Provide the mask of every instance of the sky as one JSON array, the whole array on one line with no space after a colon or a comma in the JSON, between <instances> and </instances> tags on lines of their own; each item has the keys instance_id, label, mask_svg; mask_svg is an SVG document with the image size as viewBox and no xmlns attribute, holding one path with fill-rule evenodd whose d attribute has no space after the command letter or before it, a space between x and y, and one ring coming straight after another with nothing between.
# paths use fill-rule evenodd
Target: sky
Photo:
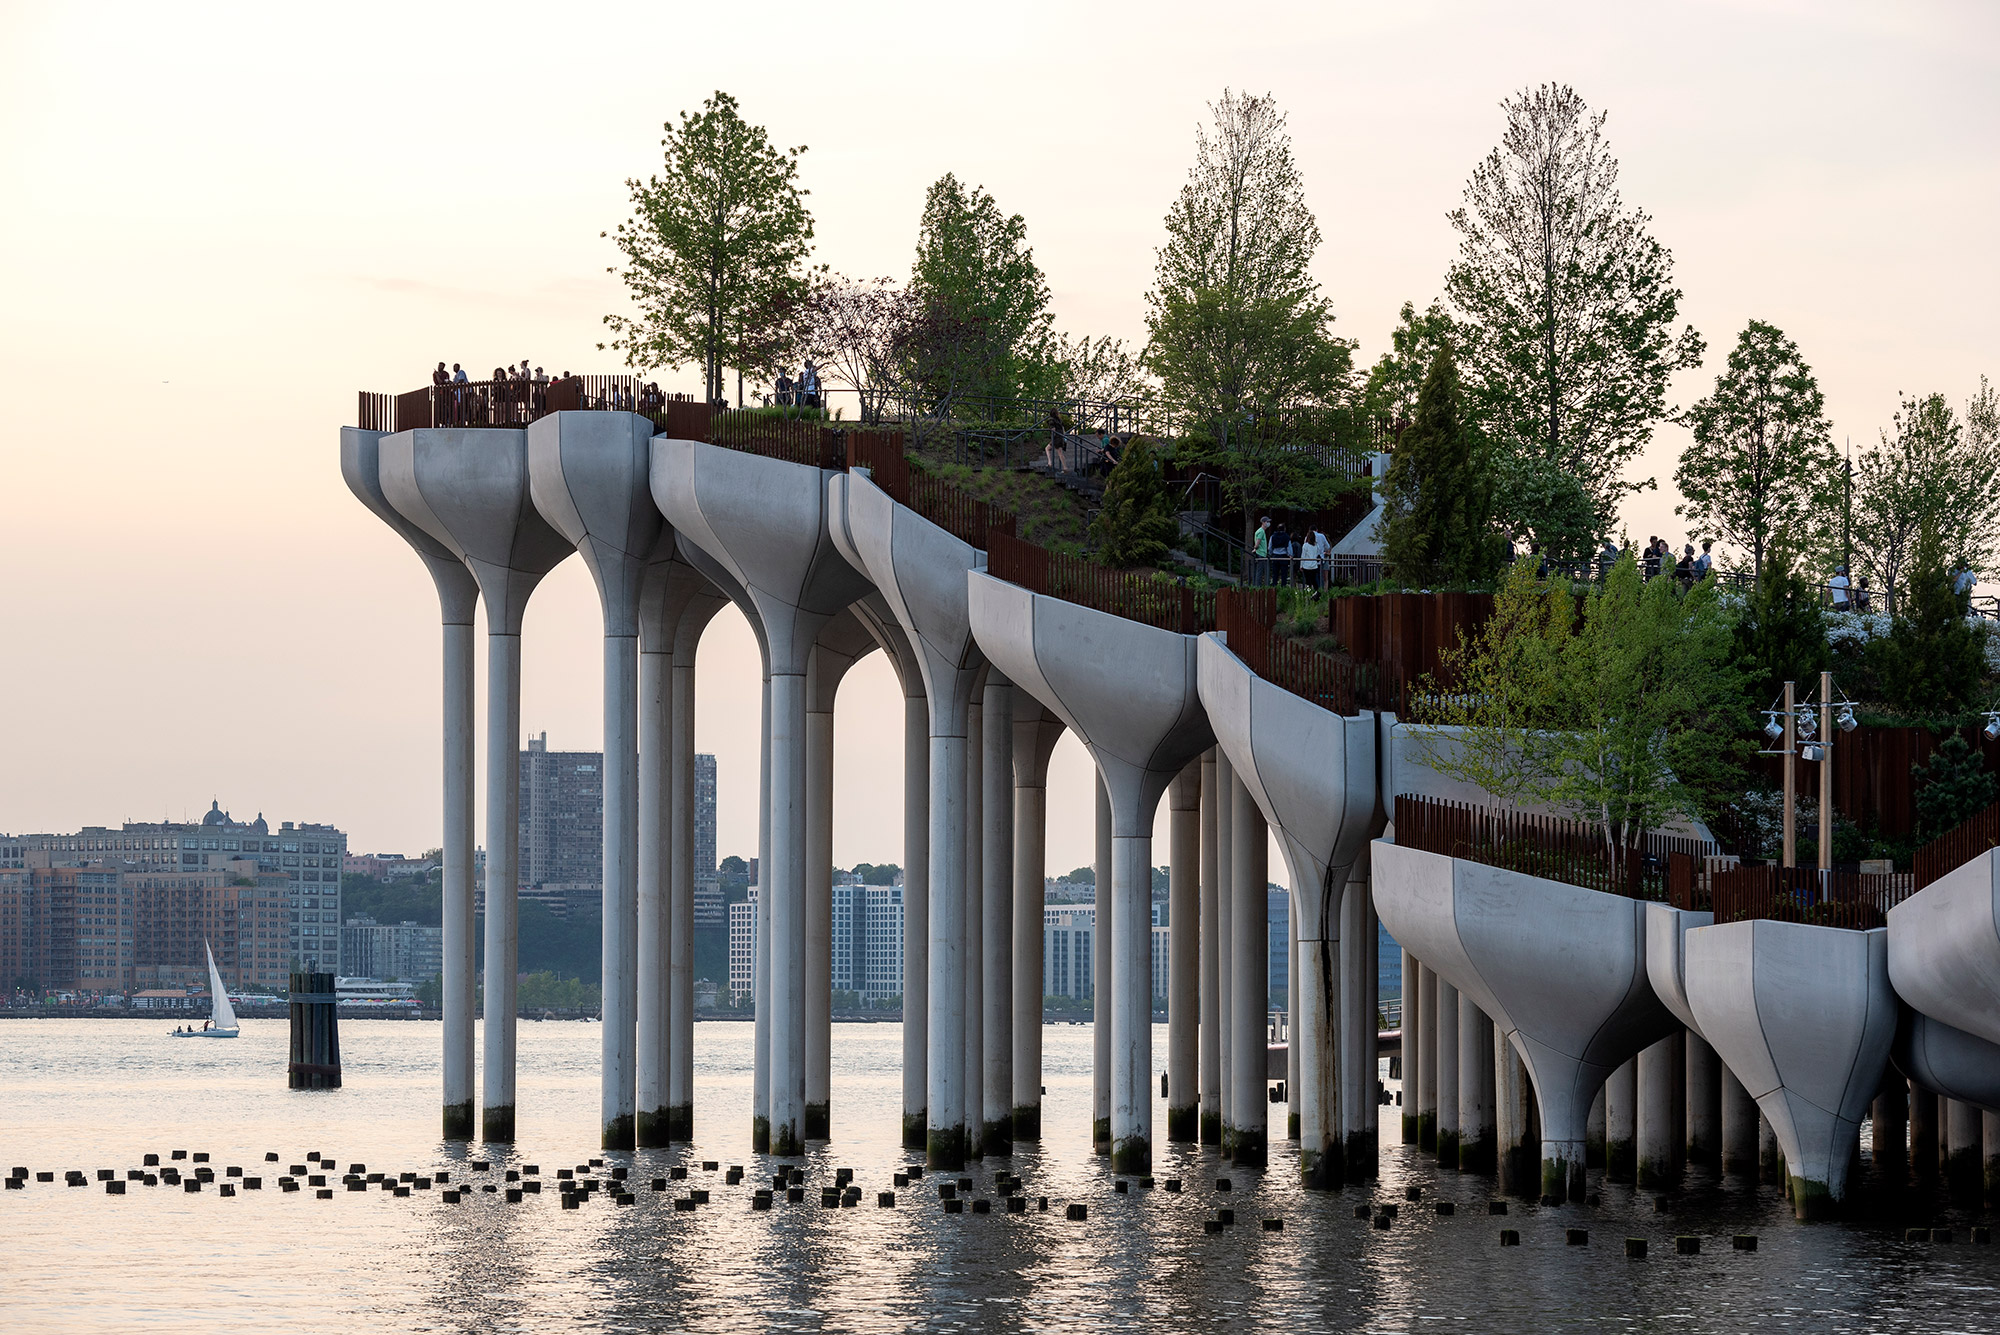
<instances>
[{"instance_id":1,"label":"sky","mask_svg":"<svg viewBox=\"0 0 2000 1335\"><path fill-rule=\"evenodd\" d=\"M434 594L416 558L348 494L337 472L338 427L353 424L357 391L415 389L438 360L614 373L600 320L625 306L605 233L630 211L625 181L658 168L660 125L724 88L781 144L801 144L820 261L852 276L907 275L924 187L949 170L1023 215L1062 331L1138 340L1161 221L1191 162L1195 130L1225 86L1276 96L1325 239L1314 269L1364 365L1382 353L1402 302L1432 300L1456 248L1445 216L1502 128L1500 100L1540 81L1566 82L1604 112L1626 199L1650 213L1709 357L1674 383L1677 405L1702 395L1748 318L1783 327L1819 375L1837 441L1872 441L1905 393L1940 391L1959 403L2000 366L2000 273L1992 248L2000 207L2000 8L1980 3L1436 3L888 5L685 6L45 4L0 0L0 358L9 392L0 424L0 831L20 833L199 815L213 797L239 815L336 823L357 850L420 851L439 842L439 639ZM522 727L557 748L596 749L602 734L598 606L587 574L571 559L535 593L525 624ZM835 862L901 861L900 694L878 654L850 673L837 706ZM703 641L697 746L719 755L720 851L754 852L757 668L748 627L725 611ZM1090 861L1089 760L1066 738L1051 771L1050 871ZM1626 507L1627 531L1680 536L1670 477L1687 435L1665 426L1631 474L1660 481Z\"/></svg>"}]
</instances>

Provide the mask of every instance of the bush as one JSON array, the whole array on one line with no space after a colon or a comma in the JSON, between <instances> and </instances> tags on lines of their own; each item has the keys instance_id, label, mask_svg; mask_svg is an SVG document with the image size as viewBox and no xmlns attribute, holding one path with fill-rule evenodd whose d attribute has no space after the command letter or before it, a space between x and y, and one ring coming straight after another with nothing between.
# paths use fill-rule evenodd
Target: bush
<instances>
[{"instance_id":1,"label":"bush","mask_svg":"<svg viewBox=\"0 0 2000 1335\"><path fill-rule=\"evenodd\" d=\"M1982 757L1972 749L1961 734L1955 732L1946 737L1926 765L1915 771L1916 788L1913 802L1916 818L1916 838L1924 844L1951 830L1993 802L1997 786L1994 776L1985 770Z\"/></svg>"},{"instance_id":2,"label":"bush","mask_svg":"<svg viewBox=\"0 0 2000 1335\"><path fill-rule=\"evenodd\" d=\"M1899 604L1889 637L1871 642L1867 655L1888 704L1915 718L1946 718L1961 715L1981 698L1985 674L1985 627L1968 623L1947 572L1942 547L1929 529L1918 539L1913 575Z\"/></svg>"}]
</instances>

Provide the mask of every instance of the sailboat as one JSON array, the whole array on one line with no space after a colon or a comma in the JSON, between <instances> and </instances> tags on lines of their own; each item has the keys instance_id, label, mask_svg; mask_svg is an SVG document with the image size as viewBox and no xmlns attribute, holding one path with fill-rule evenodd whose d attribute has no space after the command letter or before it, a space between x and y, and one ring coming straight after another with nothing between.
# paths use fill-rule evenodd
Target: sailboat
<instances>
[{"instance_id":1,"label":"sailboat","mask_svg":"<svg viewBox=\"0 0 2000 1335\"><path fill-rule=\"evenodd\" d=\"M212 949L205 940L204 945L208 964L212 1012L209 1024L205 1028L179 1027L172 1032L175 1037L232 1038L239 1037L239 1025L214 959Z\"/></svg>"}]
</instances>

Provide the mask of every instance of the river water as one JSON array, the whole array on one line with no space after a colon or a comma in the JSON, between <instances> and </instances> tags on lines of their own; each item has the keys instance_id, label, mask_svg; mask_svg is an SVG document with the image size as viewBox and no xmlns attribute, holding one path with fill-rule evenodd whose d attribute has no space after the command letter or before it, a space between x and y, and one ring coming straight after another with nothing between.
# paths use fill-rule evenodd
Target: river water
<instances>
[{"instance_id":1,"label":"river water","mask_svg":"<svg viewBox=\"0 0 2000 1335\"><path fill-rule=\"evenodd\" d=\"M749 1196L775 1166L749 1153L750 1025L697 1025L697 1146L610 1156L596 1149L598 1026L582 1022L521 1025L518 1148L468 1153L437 1141L437 1024L343 1021L344 1089L312 1093L285 1090L286 1024L248 1020L238 1041L172 1041L162 1020L0 1021L0 1169L54 1170L57 1180L0 1194L0 1331L512 1331L1291 1330L1992 1332L2000 1329L2000 1248L1966 1243L1976 1217L1909 1200L1870 1224L1796 1225L1775 1192L1692 1179L1670 1215L1625 1188L1607 1187L1599 1207L1512 1204L1506 1220L1488 1216L1489 1181L1439 1172L1400 1144L1385 1148L1379 1182L1311 1196L1294 1186L1295 1154L1281 1145L1267 1174L1219 1165L1212 1151L1167 1146L1157 1157L1156 1178L1182 1177L1187 1190L1116 1193L1104 1163L1088 1153L1090 1030L1059 1024L1045 1031L1045 1138L1040 1146L973 1171L976 1197L993 1197L992 1168L1007 1165L1049 1213L945 1213L928 1177L882 1210L874 1202L900 1164L900 1029L893 1024L834 1027L833 1140L808 1156L806 1202L753 1213ZM566 1211L552 1190L514 1205L484 1193L447 1205L440 1192L281 1194L274 1179L313 1150L372 1171L467 1171L467 1157L541 1166L543 1178L597 1156L629 1165L638 1200L622 1208L602 1194ZM126 1196L107 1196L94 1174L177 1149L201 1150L266 1182L233 1198L132 1183ZM685 1213L644 1185L678 1163L712 1202ZM858 1209L822 1209L817 1187L848 1166L865 1194ZM1352 1216L1367 1201L1398 1201L1401 1214L1386 1232ZM1904 1242L1904 1224L1955 1225L1957 1244ZM699 1168L703 1158L747 1168L739 1188ZM1217 1206L1235 1209L1237 1225L1209 1235L1200 1224ZM1674 1234L1700 1235L1700 1255L1674 1256ZM1624 1238L1648 1238L1648 1259L1626 1260ZM1732 1251L1730 1234L1757 1233L1757 1251ZM93 1178L87 1190L62 1185L68 1168ZM1588 1245L1566 1245L1565 1229L1588 1228ZM1499 1246L1500 1227L1519 1230L1519 1247ZM1087 1204L1086 1221L1065 1219L1068 1202Z\"/></svg>"}]
</instances>

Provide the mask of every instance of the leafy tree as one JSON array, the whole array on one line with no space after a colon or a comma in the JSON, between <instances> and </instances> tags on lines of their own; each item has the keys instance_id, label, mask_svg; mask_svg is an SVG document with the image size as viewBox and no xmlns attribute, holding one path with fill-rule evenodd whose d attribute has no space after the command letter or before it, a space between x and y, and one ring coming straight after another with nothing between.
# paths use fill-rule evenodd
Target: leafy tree
<instances>
[{"instance_id":1,"label":"leafy tree","mask_svg":"<svg viewBox=\"0 0 2000 1335\"><path fill-rule=\"evenodd\" d=\"M859 399L859 418L864 424L879 421L885 398L896 385L896 353L911 320L914 305L910 292L896 287L893 279L882 277L859 282L827 271L816 275L801 318L803 354L820 363L824 381L853 387Z\"/></svg>"},{"instance_id":2,"label":"leafy tree","mask_svg":"<svg viewBox=\"0 0 2000 1335\"><path fill-rule=\"evenodd\" d=\"M1163 486L1152 450L1146 442L1134 439L1129 444L1109 477L1100 510L1090 526L1098 562L1116 569L1156 566L1164 559L1179 530L1177 516Z\"/></svg>"},{"instance_id":3,"label":"leafy tree","mask_svg":"<svg viewBox=\"0 0 2000 1335\"><path fill-rule=\"evenodd\" d=\"M601 999L600 988L572 977L564 977L549 971L529 972L520 979L517 990L517 1005L520 1010L561 1010L580 1011L597 1009Z\"/></svg>"},{"instance_id":4,"label":"leafy tree","mask_svg":"<svg viewBox=\"0 0 2000 1335\"><path fill-rule=\"evenodd\" d=\"M1933 526L1921 529L1911 559L1913 570L1903 597L1897 599L1890 635L1871 643L1868 656L1888 703L1914 717L1936 717L1957 714L1976 703L1985 674L1985 630L1968 622L1953 587L1941 538Z\"/></svg>"},{"instance_id":5,"label":"leafy tree","mask_svg":"<svg viewBox=\"0 0 2000 1335\"><path fill-rule=\"evenodd\" d=\"M1916 769L1914 803L1916 819L1915 837L1922 844L1948 832L1993 802L2000 785L1984 767L1983 761L1961 734L1954 732L1946 736L1925 765Z\"/></svg>"},{"instance_id":6,"label":"leafy tree","mask_svg":"<svg viewBox=\"0 0 2000 1335\"><path fill-rule=\"evenodd\" d=\"M1330 402L1342 396L1351 370L1352 344L1331 335L1332 310L1308 269L1322 238L1294 162L1284 116L1271 97L1226 93L1211 107L1213 131L1197 131L1195 166L1165 220L1166 242L1157 252L1155 283L1147 295L1149 341L1143 360L1161 384L1162 396L1205 430L1208 455L1191 448L1188 463L1213 463L1243 510L1246 545L1258 507L1273 503L1314 504L1310 498L1284 494L1302 481L1292 461L1272 456L1298 453L1281 415L1297 405Z\"/></svg>"},{"instance_id":7,"label":"leafy tree","mask_svg":"<svg viewBox=\"0 0 2000 1335\"><path fill-rule=\"evenodd\" d=\"M1462 334L1461 356L1479 401L1478 415L1499 451L1502 514L1514 532L1530 534L1550 555L1580 559L1609 528L1622 495L1652 484L1626 481L1623 475L1667 412L1666 386L1673 371L1699 364L1704 345L1692 328L1673 333L1681 292L1673 285L1671 254L1649 233L1650 216L1623 203L1617 188L1619 167L1603 141L1604 112L1594 115L1568 86L1544 85L1502 102L1508 121L1500 145L1476 168L1450 221L1460 236L1460 255L1446 275L1446 295ZM1568 500L1580 489L1590 506L1592 534L1577 533ZM1545 505L1552 498L1564 501L1555 526Z\"/></svg>"},{"instance_id":8,"label":"leafy tree","mask_svg":"<svg viewBox=\"0 0 2000 1335\"><path fill-rule=\"evenodd\" d=\"M343 908L347 916L369 916L379 923L392 924L408 921L430 926L442 924L442 880L409 878L387 881L357 874L346 874L341 877Z\"/></svg>"},{"instance_id":9,"label":"leafy tree","mask_svg":"<svg viewBox=\"0 0 2000 1335\"><path fill-rule=\"evenodd\" d=\"M896 864L873 864L861 863L852 868L852 874L860 878L863 884L877 886L894 885L895 877L901 873L901 868Z\"/></svg>"},{"instance_id":10,"label":"leafy tree","mask_svg":"<svg viewBox=\"0 0 2000 1335\"><path fill-rule=\"evenodd\" d=\"M1411 421L1416 413L1419 394L1438 352L1455 340L1451 317L1439 302L1434 302L1420 314L1409 301L1401 307L1398 327L1391 333L1391 351L1382 355L1369 373L1362 392L1363 408L1374 418L1385 420L1398 430Z\"/></svg>"},{"instance_id":11,"label":"leafy tree","mask_svg":"<svg viewBox=\"0 0 2000 1335\"><path fill-rule=\"evenodd\" d=\"M1840 461L1833 448L1821 390L1794 342L1773 325L1752 319L1740 336L1712 393L1691 407L1688 416L1694 443L1681 457L1674 479L1685 500L1675 512L1728 545L1749 551L1752 574L1761 574L1767 548L1778 534L1802 535L1819 510L1830 503L1840 476Z\"/></svg>"},{"instance_id":12,"label":"leafy tree","mask_svg":"<svg viewBox=\"0 0 2000 1335\"><path fill-rule=\"evenodd\" d=\"M927 191L909 289L915 309L903 329L901 356L907 378L942 412L961 394L1009 400L1021 392L1023 377L1045 359L1050 322L1048 287L1027 243L1025 222L1020 214L1004 215L991 195L978 186L969 190L948 172Z\"/></svg>"},{"instance_id":13,"label":"leafy tree","mask_svg":"<svg viewBox=\"0 0 2000 1335\"><path fill-rule=\"evenodd\" d=\"M777 335L808 295L802 265L809 252L814 227L796 173L803 146L782 151L772 146L763 127L746 124L733 97L718 90L697 113L682 112L680 123L665 125L663 172L644 181L627 180L635 213L612 234L625 266L609 270L623 280L639 314L604 317L614 336L608 344L636 368L701 364L707 398L722 398L724 366L760 373L790 340Z\"/></svg>"},{"instance_id":14,"label":"leafy tree","mask_svg":"<svg viewBox=\"0 0 2000 1335\"><path fill-rule=\"evenodd\" d=\"M1073 884L1082 884L1095 885L1095 867L1086 866L1074 869L1063 879Z\"/></svg>"},{"instance_id":15,"label":"leafy tree","mask_svg":"<svg viewBox=\"0 0 2000 1335\"><path fill-rule=\"evenodd\" d=\"M1736 754L1748 722L1730 655L1730 625L1711 577L1683 595L1674 580L1643 581L1630 552L1585 597L1580 618L1566 586L1540 578L1527 563L1516 563L1500 588L1494 616L1481 633L1444 657L1461 684L1452 694L1433 696L1429 709L1437 721L1461 727L1453 746L1434 734L1428 762L1441 772L1476 784L1503 801L1542 804L1598 825L1614 863L1637 845L1642 834L1713 809L1716 797L1734 786Z\"/></svg>"},{"instance_id":16,"label":"leafy tree","mask_svg":"<svg viewBox=\"0 0 2000 1335\"><path fill-rule=\"evenodd\" d=\"M1132 402L1150 397L1151 387L1145 377L1141 360L1119 340L1104 336L1093 339L1086 335L1077 337L1059 336L1050 343L1046 397L1069 403Z\"/></svg>"},{"instance_id":17,"label":"leafy tree","mask_svg":"<svg viewBox=\"0 0 2000 1335\"><path fill-rule=\"evenodd\" d=\"M1918 540L1926 527L1934 531L1940 548L1940 564L1949 562L1977 571L1993 568L1996 550L1995 495L2000 486L2000 405L1984 376L1962 423L1941 393L1902 401L1891 430L1858 459L1854 480L1851 524L1856 566L1871 576L1895 604L1913 561Z\"/></svg>"},{"instance_id":18,"label":"leafy tree","mask_svg":"<svg viewBox=\"0 0 2000 1335\"><path fill-rule=\"evenodd\" d=\"M1783 682L1812 683L1829 664L1826 615L1815 588L1797 574L1792 546L1781 541L1769 550L1765 568L1735 625L1735 657L1750 708L1762 710L1782 692Z\"/></svg>"},{"instance_id":19,"label":"leafy tree","mask_svg":"<svg viewBox=\"0 0 2000 1335\"><path fill-rule=\"evenodd\" d=\"M1487 452L1463 422L1457 367L1448 342L1436 351L1415 407L1415 421L1400 435L1382 486L1385 503L1384 555L1405 584L1465 583L1490 579L1499 566L1499 540L1491 521L1493 487Z\"/></svg>"}]
</instances>

